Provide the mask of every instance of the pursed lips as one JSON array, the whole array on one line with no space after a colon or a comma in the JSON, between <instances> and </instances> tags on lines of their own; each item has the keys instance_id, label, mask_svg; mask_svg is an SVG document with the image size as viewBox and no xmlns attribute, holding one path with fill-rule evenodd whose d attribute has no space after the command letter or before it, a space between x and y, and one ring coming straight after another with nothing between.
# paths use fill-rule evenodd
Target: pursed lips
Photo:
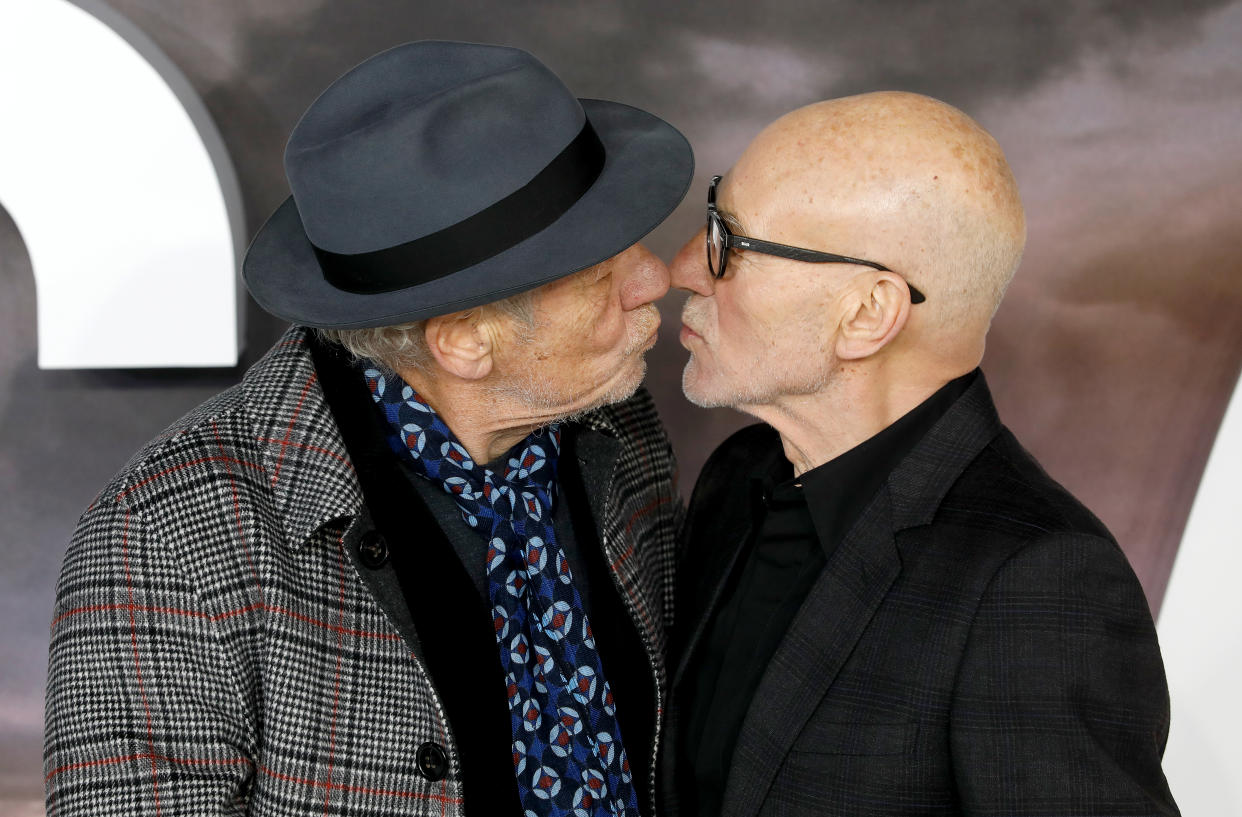
<instances>
[{"instance_id":1,"label":"pursed lips","mask_svg":"<svg viewBox=\"0 0 1242 817\"><path fill-rule=\"evenodd\" d=\"M679 340L684 347L691 338L696 339L700 342L707 343L702 331L696 327L697 319L703 317L702 313L706 312L706 304L691 295L684 304L681 317L681 328L679 334Z\"/></svg>"}]
</instances>

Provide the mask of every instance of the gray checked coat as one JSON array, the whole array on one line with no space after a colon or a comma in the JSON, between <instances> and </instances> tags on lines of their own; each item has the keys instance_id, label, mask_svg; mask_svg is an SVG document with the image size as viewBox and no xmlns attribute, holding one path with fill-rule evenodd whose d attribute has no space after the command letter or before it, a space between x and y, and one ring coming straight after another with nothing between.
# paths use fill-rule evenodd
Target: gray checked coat
<instances>
[{"instance_id":1,"label":"gray checked coat","mask_svg":"<svg viewBox=\"0 0 1242 817\"><path fill-rule=\"evenodd\" d=\"M244 376L243 382L194 410L136 455L84 514L65 559L52 627L45 747L48 815L440 815L463 815L458 754L441 702L422 662L360 575L356 545L371 524L355 474L306 347L306 330L294 328ZM584 422L618 442L610 484L591 497L605 555L653 664L658 713L665 697L664 632L670 618L674 538L680 512L670 450L648 395L644 393L594 413ZM447 749L448 776L433 781L418 771L417 748L430 741Z\"/></svg>"}]
</instances>

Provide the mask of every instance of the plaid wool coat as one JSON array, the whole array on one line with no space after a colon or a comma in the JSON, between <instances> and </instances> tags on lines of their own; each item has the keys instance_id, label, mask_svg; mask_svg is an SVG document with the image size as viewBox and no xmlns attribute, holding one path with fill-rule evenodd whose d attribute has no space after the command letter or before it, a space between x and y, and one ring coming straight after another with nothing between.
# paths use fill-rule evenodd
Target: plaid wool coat
<instances>
[{"instance_id":1,"label":"plaid wool coat","mask_svg":"<svg viewBox=\"0 0 1242 817\"><path fill-rule=\"evenodd\" d=\"M54 817L70 815L459 815L465 813L453 733L427 669L361 578L357 545L372 523L338 428L319 386L303 328L294 328L233 387L197 408L138 453L86 511L69 547L57 591L46 707L45 759L47 812ZM656 679L657 727L666 691L663 635L671 617L674 537L680 513L670 448L645 391L626 401L594 412L583 422L618 441L611 484L600 505L599 536L611 571L641 635ZM417 748L429 742L445 747L449 773L435 781L418 772Z\"/></svg>"}]
</instances>

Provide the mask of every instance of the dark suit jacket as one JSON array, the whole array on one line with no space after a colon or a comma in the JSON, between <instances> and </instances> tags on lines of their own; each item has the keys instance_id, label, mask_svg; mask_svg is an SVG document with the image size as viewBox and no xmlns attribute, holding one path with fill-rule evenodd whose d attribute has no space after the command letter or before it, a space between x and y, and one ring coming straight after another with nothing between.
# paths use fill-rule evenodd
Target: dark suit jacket
<instances>
[{"instance_id":1,"label":"dark suit jacket","mask_svg":"<svg viewBox=\"0 0 1242 817\"><path fill-rule=\"evenodd\" d=\"M981 376L895 469L834 552L775 653L753 699L738 738L724 798L725 817L764 815L1177 815L1160 766L1168 725L1167 688L1152 619L1142 590L1122 552L1100 521L1051 478L1001 424ZM707 573L713 579L679 583L680 667L675 682L670 734L676 739L676 706L688 663L750 524L744 478L760 461L783 455L775 430L754 425L733 436L712 455L695 489L685 531L682 577ZM661 780L666 817L678 814L676 746L665 744Z\"/></svg>"}]
</instances>

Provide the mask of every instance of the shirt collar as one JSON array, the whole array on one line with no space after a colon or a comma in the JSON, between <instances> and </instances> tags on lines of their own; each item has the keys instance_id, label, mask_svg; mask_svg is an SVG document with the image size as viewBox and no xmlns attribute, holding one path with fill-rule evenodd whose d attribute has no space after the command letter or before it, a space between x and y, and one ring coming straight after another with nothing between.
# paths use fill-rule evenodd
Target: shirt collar
<instances>
[{"instance_id":1,"label":"shirt collar","mask_svg":"<svg viewBox=\"0 0 1242 817\"><path fill-rule=\"evenodd\" d=\"M756 475L767 491L775 489L783 493L785 488L801 485L818 538L826 554L830 554L849 531L896 467L973 383L979 374L977 369L946 384L909 412L884 429L846 452L794 478L791 465L783 456Z\"/></svg>"}]
</instances>

